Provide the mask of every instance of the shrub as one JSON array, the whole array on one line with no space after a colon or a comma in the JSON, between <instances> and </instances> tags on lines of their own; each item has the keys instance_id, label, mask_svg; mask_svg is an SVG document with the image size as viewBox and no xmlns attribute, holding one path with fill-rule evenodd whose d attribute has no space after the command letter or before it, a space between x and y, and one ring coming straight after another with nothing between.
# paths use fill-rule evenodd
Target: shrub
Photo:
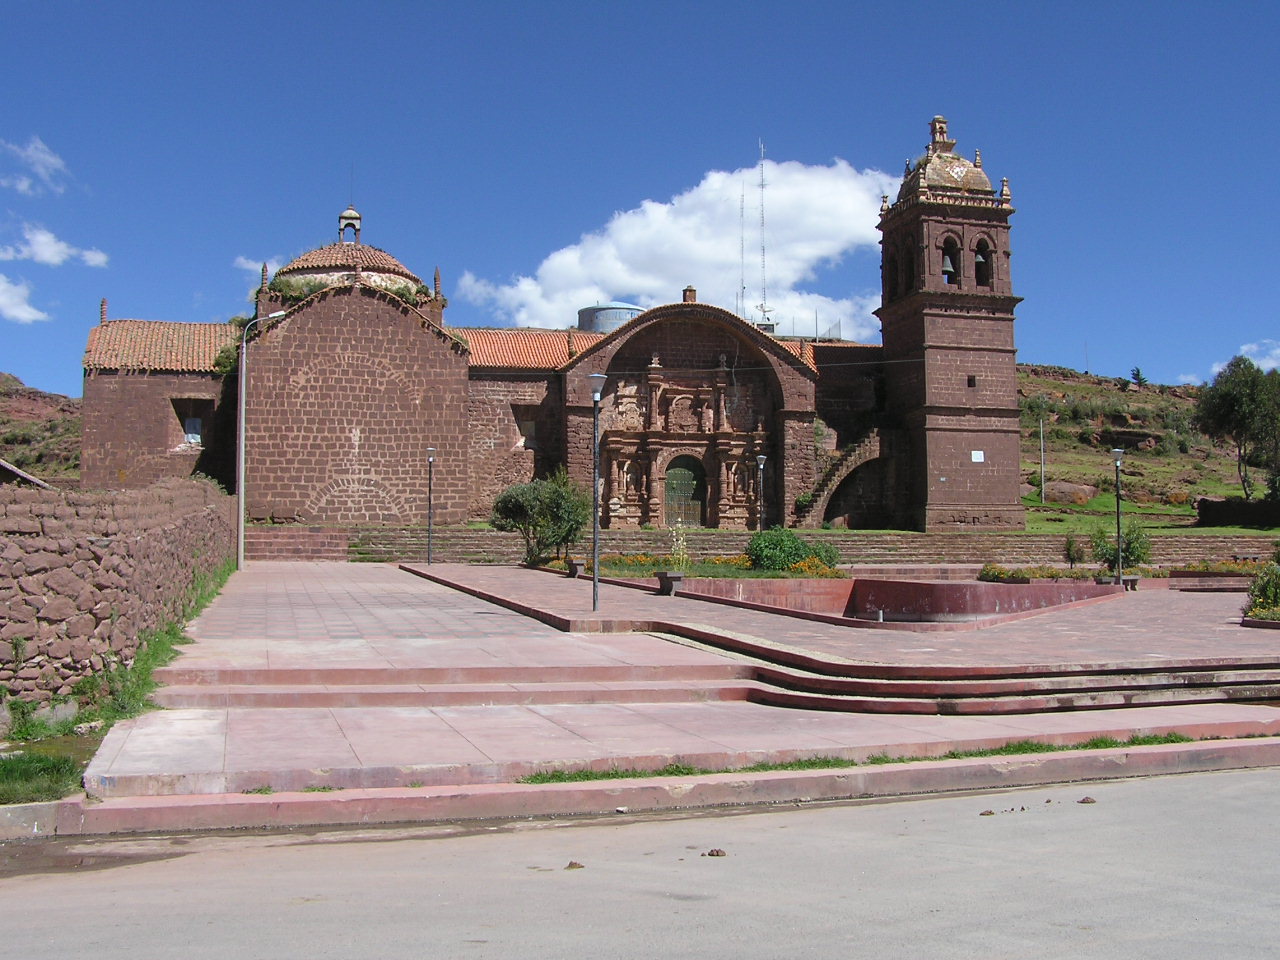
<instances>
[{"instance_id":1,"label":"shrub","mask_svg":"<svg viewBox=\"0 0 1280 960\"><path fill-rule=\"evenodd\" d=\"M751 538L745 551L755 569L784 570L805 559L808 555L803 542L793 530L779 527L775 527L769 530L756 532Z\"/></svg>"},{"instance_id":2,"label":"shrub","mask_svg":"<svg viewBox=\"0 0 1280 960\"><path fill-rule=\"evenodd\" d=\"M577 541L591 516L591 496L570 481L562 468L550 478L511 486L495 500L492 511L492 525L496 530L520 533L525 543L525 563L540 564L556 551Z\"/></svg>"},{"instance_id":3,"label":"shrub","mask_svg":"<svg viewBox=\"0 0 1280 960\"><path fill-rule=\"evenodd\" d=\"M1151 544L1149 536L1137 518L1130 517L1123 524L1123 561L1126 567L1135 567L1150 562ZM1101 527L1094 530L1091 536L1091 544L1094 560L1107 569L1114 572L1117 559L1117 551L1114 537Z\"/></svg>"},{"instance_id":4,"label":"shrub","mask_svg":"<svg viewBox=\"0 0 1280 960\"><path fill-rule=\"evenodd\" d=\"M985 582L1006 582L1013 577L1013 571L999 564L988 562L983 565L978 575L978 580Z\"/></svg>"},{"instance_id":5,"label":"shrub","mask_svg":"<svg viewBox=\"0 0 1280 960\"><path fill-rule=\"evenodd\" d=\"M268 289L280 295L284 304L293 304L305 299L329 286L329 282L323 279L315 277L281 277L277 274L268 285Z\"/></svg>"},{"instance_id":6,"label":"shrub","mask_svg":"<svg viewBox=\"0 0 1280 960\"><path fill-rule=\"evenodd\" d=\"M1245 616L1261 619L1280 620L1280 565L1272 564L1262 570L1254 579L1249 588L1248 599L1243 611Z\"/></svg>"},{"instance_id":7,"label":"shrub","mask_svg":"<svg viewBox=\"0 0 1280 960\"><path fill-rule=\"evenodd\" d=\"M824 542L806 543L791 529L775 527L769 530L756 532L751 538L745 552L753 568L767 570L789 570L797 564L810 558L814 558L829 567L835 567L840 561L838 550L833 545Z\"/></svg>"}]
</instances>

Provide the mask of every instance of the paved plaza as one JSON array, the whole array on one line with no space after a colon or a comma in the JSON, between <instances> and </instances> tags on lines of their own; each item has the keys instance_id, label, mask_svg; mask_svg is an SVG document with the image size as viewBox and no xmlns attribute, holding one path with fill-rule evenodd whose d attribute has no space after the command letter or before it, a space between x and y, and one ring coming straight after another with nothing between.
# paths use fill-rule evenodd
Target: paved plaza
<instances>
[{"instance_id":1,"label":"paved plaza","mask_svg":"<svg viewBox=\"0 0 1280 960\"><path fill-rule=\"evenodd\" d=\"M1230 622L1238 596L1139 593L977 630L922 634L899 630L855 629L603 584L599 614L590 610L590 582L508 567L438 565L415 572L390 565L256 562L237 574L188 631L194 642L160 675L165 709L116 725L86 772L89 794L102 800L84 808L84 830L183 823L182 809L202 811L195 825L234 825L265 814L280 823L328 805L320 820L410 818L429 795L452 817L474 810L541 809L515 781L528 773L555 768L653 768L673 762L717 769L818 755L864 760L873 755L928 757L1025 739L1072 744L1094 737L1177 731L1196 737L1230 738L1280 733L1280 710L1265 704L1219 703L989 716L945 716L786 709L749 701L752 673L743 658L657 633L617 630L650 621L746 635L840 661L923 666L983 663L1137 662L1180 657L1264 657L1278 639L1274 632L1246 630ZM893 790L950 789L989 783L970 761L937 761L882 772ZM807 789L763 773L743 800ZM1197 769L1182 747L1145 748L1173 769ZM567 632L454 587L579 625ZM573 812L573 797L617 786L563 786L553 807ZM1251 741L1248 765L1270 762L1271 741ZM1079 775L1027 767L1009 779ZM708 802L736 794L689 783L683 789L709 789ZM453 582L454 588L423 578L422 572Z\"/></svg>"}]
</instances>

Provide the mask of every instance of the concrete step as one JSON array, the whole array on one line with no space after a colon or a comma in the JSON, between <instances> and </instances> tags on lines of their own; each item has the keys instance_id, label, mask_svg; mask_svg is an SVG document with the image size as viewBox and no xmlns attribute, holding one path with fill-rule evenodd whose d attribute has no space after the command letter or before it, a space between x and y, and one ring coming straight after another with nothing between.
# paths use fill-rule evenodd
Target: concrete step
<instances>
[{"instance_id":1,"label":"concrete step","mask_svg":"<svg viewBox=\"0 0 1280 960\"><path fill-rule=\"evenodd\" d=\"M166 708L197 708L402 707L617 703L665 703L743 700L765 685L749 679L597 682L399 684L395 685L323 684L261 685L207 684L166 686L153 695L154 702Z\"/></svg>"},{"instance_id":2,"label":"concrete step","mask_svg":"<svg viewBox=\"0 0 1280 960\"><path fill-rule=\"evenodd\" d=\"M467 684L633 683L648 682L684 682L746 679L751 671L750 665L728 661L720 664L577 666L420 667L416 668L321 666L296 668L184 667L180 662L157 669L153 675L158 682L171 686L273 686L323 685L327 687L352 686Z\"/></svg>"}]
</instances>

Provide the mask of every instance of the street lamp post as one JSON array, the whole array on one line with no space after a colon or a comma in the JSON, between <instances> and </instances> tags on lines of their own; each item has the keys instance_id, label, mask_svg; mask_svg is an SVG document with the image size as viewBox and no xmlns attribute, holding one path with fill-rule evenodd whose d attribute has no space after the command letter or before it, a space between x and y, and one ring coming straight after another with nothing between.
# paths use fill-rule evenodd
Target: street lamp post
<instances>
[{"instance_id":1,"label":"street lamp post","mask_svg":"<svg viewBox=\"0 0 1280 960\"><path fill-rule=\"evenodd\" d=\"M269 320L284 316L286 311L280 310L263 317L255 317L245 324L242 333L238 367L237 445L237 475L236 484L238 515L237 528L237 571L244 568L245 520L245 439L247 380L247 338L250 327L262 320Z\"/></svg>"},{"instance_id":2,"label":"street lamp post","mask_svg":"<svg viewBox=\"0 0 1280 960\"><path fill-rule=\"evenodd\" d=\"M592 506L593 529L592 560L592 612L599 610L599 548L600 530L599 517L600 513L599 494L599 418L602 389L607 378L605 374L590 374L589 378L592 386L593 416L592 475Z\"/></svg>"},{"instance_id":3,"label":"street lamp post","mask_svg":"<svg viewBox=\"0 0 1280 960\"><path fill-rule=\"evenodd\" d=\"M427 564L431 566L433 557L433 479L435 454L436 448L428 446L428 523Z\"/></svg>"},{"instance_id":4,"label":"street lamp post","mask_svg":"<svg viewBox=\"0 0 1280 960\"><path fill-rule=\"evenodd\" d=\"M1120 448L1116 448L1111 451L1114 457L1115 475L1116 521L1116 536L1117 544L1115 578L1115 585L1123 585L1122 575L1123 567L1123 538L1121 522L1121 469L1124 451Z\"/></svg>"},{"instance_id":5,"label":"street lamp post","mask_svg":"<svg viewBox=\"0 0 1280 960\"><path fill-rule=\"evenodd\" d=\"M758 526L760 531L764 531L765 527L765 499L764 476L765 464L767 459L766 455L761 454L756 457L758 469L757 500L758 520Z\"/></svg>"}]
</instances>

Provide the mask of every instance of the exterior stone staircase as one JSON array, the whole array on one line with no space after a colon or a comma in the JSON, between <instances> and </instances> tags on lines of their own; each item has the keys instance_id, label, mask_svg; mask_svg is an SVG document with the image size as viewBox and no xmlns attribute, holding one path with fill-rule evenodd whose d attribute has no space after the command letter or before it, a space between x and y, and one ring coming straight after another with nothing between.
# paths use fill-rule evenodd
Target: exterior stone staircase
<instances>
[{"instance_id":1,"label":"exterior stone staircase","mask_svg":"<svg viewBox=\"0 0 1280 960\"><path fill-rule=\"evenodd\" d=\"M842 482L858 467L881 455L881 434L878 428L872 427L855 443L847 449L826 468L814 488L812 501L806 506L797 510L797 519L801 525L807 525L815 518L822 519L832 495Z\"/></svg>"}]
</instances>

